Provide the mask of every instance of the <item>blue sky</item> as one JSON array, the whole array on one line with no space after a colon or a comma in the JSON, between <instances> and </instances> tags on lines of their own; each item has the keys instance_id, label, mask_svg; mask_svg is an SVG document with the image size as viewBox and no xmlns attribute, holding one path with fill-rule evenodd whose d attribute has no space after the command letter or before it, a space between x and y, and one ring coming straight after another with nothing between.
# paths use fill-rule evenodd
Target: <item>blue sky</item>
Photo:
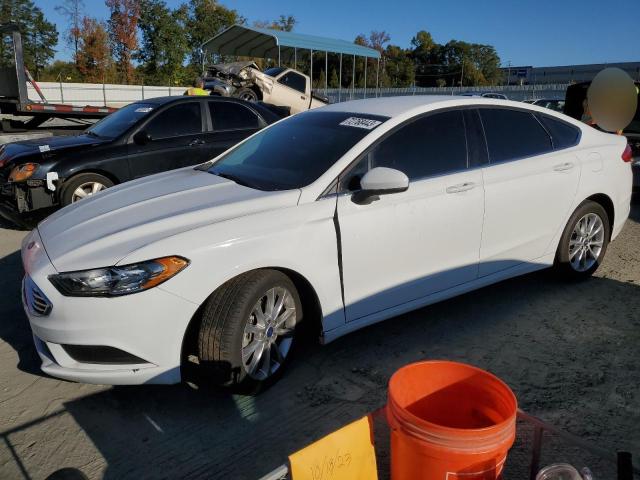
<instances>
[{"instance_id":1,"label":"blue sky","mask_svg":"<svg viewBox=\"0 0 640 480\"><path fill-rule=\"evenodd\" d=\"M640 61L640 46L638 20L640 4L637 0L610 1L600 0L539 0L535 2L519 0L502 1L400 0L369 0L365 1L327 0L312 2L305 0L221 0L223 5L237 10L251 21L275 19L281 14L294 15L298 21L296 32L353 40L357 34L377 30L384 30L391 35L391 43L407 47L413 35L422 28L429 31L437 42L444 43L453 38L470 42L491 44L495 46L504 64L541 66L628 61ZM60 33L66 29L65 21L53 8L63 0L35 0L48 19L57 23ZM108 15L103 0L85 0L87 14L102 19ZM57 57L68 59L71 51L62 43L62 35ZM182 0L166 0L171 7L180 4Z\"/></svg>"}]
</instances>

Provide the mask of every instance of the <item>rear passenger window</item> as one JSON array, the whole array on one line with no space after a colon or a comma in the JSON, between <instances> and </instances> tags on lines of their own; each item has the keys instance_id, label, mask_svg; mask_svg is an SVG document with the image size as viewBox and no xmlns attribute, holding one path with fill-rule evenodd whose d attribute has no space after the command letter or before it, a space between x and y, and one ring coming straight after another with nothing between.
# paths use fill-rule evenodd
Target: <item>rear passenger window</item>
<instances>
[{"instance_id":1,"label":"rear passenger window","mask_svg":"<svg viewBox=\"0 0 640 480\"><path fill-rule=\"evenodd\" d=\"M255 129L259 128L260 124L258 116L252 111L243 105L227 101L218 101L216 102L209 102L209 106L212 118L214 130L250 129Z\"/></svg>"},{"instance_id":2,"label":"rear passenger window","mask_svg":"<svg viewBox=\"0 0 640 480\"><path fill-rule=\"evenodd\" d=\"M490 163L498 163L525 157L537 155L549 152L553 150L551 139L544 129L532 114L527 112L507 109L479 109L482 120L487 141Z\"/></svg>"},{"instance_id":3,"label":"rear passenger window","mask_svg":"<svg viewBox=\"0 0 640 480\"><path fill-rule=\"evenodd\" d=\"M553 140L553 145L555 150L567 148L575 145L578 143L580 136L580 129L574 126L560 120L544 115L539 115L537 116L551 135Z\"/></svg>"},{"instance_id":4,"label":"rear passenger window","mask_svg":"<svg viewBox=\"0 0 640 480\"><path fill-rule=\"evenodd\" d=\"M449 111L423 117L408 124L383 141L369 153L370 167L388 167L400 170L413 180L462 170L467 168L467 149L463 115L461 111Z\"/></svg>"},{"instance_id":5,"label":"rear passenger window","mask_svg":"<svg viewBox=\"0 0 640 480\"><path fill-rule=\"evenodd\" d=\"M154 140L197 134L202 133L201 109L200 102L187 102L170 107L156 115L147 125L145 129L151 136Z\"/></svg>"}]
</instances>

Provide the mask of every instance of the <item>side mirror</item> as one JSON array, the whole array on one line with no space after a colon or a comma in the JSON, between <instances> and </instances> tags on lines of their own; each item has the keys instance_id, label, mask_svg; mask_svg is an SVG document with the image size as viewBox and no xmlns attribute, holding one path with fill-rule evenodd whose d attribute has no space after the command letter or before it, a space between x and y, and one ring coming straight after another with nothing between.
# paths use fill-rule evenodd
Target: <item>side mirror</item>
<instances>
[{"instance_id":1,"label":"side mirror","mask_svg":"<svg viewBox=\"0 0 640 480\"><path fill-rule=\"evenodd\" d=\"M133 141L138 145L145 145L151 142L152 138L150 134L144 130L141 130L136 133L133 137Z\"/></svg>"},{"instance_id":2,"label":"side mirror","mask_svg":"<svg viewBox=\"0 0 640 480\"><path fill-rule=\"evenodd\" d=\"M376 167L367 172L360 181L361 190L354 194L353 199L356 203L364 203L376 196L381 195L403 192L407 190L409 186L409 178L402 172L395 169L384 167Z\"/></svg>"}]
</instances>

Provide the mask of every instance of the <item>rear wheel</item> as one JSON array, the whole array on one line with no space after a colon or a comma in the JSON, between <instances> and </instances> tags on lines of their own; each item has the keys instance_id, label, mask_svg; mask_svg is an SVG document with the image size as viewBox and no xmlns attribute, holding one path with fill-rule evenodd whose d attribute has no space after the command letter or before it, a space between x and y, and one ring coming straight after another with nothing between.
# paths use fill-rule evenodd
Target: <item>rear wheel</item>
<instances>
[{"instance_id":1,"label":"rear wheel","mask_svg":"<svg viewBox=\"0 0 640 480\"><path fill-rule=\"evenodd\" d=\"M281 374L291 354L302 315L302 308L298 293L292 281L283 273L273 270L257 270L240 276L224 284L210 297L205 306L198 337L198 358L204 374L211 371L214 382L246 393L256 393L276 380Z\"/></svg>"},{"instance_id":2,"label":"rear wheel","mask_svg":"<svg viewBox=\"0 0 640 480\"><path fill-rule=\"evenodd\" d=\"M110 179L102 175L94 173L83 173L75 176L66 181L63 187L61 198L62 205L65 206L79 201L101 191L114 185Z\"/></svg>"},{"instance_id":3,"label":"rear wheel","mask_svg":"<svg viewBox=\"0 0 640 480\"><path fill-rule=\"evenodd\" d=\"M566 277L576 279L587 278L595 272L603 260L610 238L610 227L608 215L601 205L592 201L585 201L574 212L566 226L560 241L556 255L555 266L556 270Z\"/></svg>"}]
</instances>

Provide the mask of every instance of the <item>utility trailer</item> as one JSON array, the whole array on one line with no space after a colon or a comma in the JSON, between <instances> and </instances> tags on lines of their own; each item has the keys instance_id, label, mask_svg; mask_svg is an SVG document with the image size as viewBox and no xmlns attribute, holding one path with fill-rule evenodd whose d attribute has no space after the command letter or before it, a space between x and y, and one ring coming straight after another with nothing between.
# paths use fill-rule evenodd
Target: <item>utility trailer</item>
<instances>
[{"instance_id":1,"label":"utility trailer","mask_svg":"<svg viewBox=\"0 0 640 480\"><path fill-rule=\"evenodd\" d=\"M52 118L70 119L72 120L101 118L111 113L117 109L104 106L76 106L68 104L59 104L49 103L25 66L21 34L16 24L5 24L0 26L0 113L20 117L31 117L25 121L3 119L0 125L0 131L26 130L38 127L44 122ZM41 99L40 103L28 99L27 83L31 83Z\"/></svg>"}]
</instances>

